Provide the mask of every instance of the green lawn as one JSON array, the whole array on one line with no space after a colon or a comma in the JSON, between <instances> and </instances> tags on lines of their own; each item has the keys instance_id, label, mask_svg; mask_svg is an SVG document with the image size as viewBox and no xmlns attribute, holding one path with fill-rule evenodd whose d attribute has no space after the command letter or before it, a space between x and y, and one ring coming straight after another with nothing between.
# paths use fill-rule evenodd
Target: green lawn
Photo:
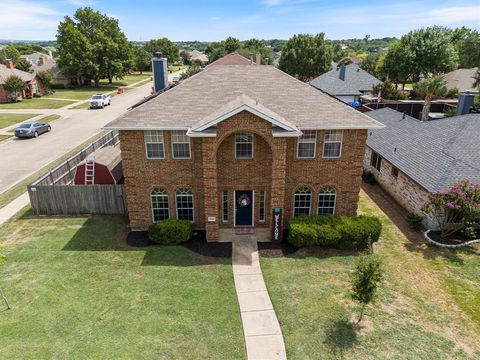
<instances>
[{"instance_id":1,"label":"green lawn","mask_svg":"<svg viewBox=\"0 0 480 360\"><path fill-rule=\"evenodd\" d=\"M0 311L0 338L2 358L43 359L64 358L87 359L245 359L242 329L234 288L230 261L203 257L181 247L162 247L146 249L133 249L121 244L126 234L124 220L118 217L34 218L27 214L0 227L0 238L5 246L6 261L0 271L0 284L11 305L11 310Z\"/></svg>"},{"instance_id":2,"label":"green lawn","mask_svg":"<svg viewBox=\"0 0 480 360\"><path fill-rule=\"evenodd\" d=\"M73 103L73 101L65 100L58 100L48 99L48 97L44 97L42 98L24 99L23 101L15 103L0 103L0 110L3 109L55 109L63 107Z\"/></svg>"},{"instance_id":3,"label":"green lawn","mask_svg":"<svg viewBox=\"0 0 480 360\"><path fill-rule=\"evenodd\" d=\"M0 142L6 140L7 140L7 139L12 137L12 135L0 135Z\"/></svg>"},{"instance_id":4,"label":"green lawn","mask_svg":"<svg viewBox=\"0 0 480 360\"><path fill-rule=\"evenodd\" d=\"M362 191L360 202L361 212L380 216L384 228L380 241L375 246L375 251L383 257L386 271L386 280L380 292L377 304L367 309L367 316L359 329L352 324L360 308L349 299L349 275L353 268L355 255L338 252L310 253L305 252L282 258L261 258L261 264L266 283L284 335L289 359L450 359L480 358L480 265L480 246L467 250L444 250L426 245L420 235L408 231L403 220L398 226Z\"/></svg>"},{"instance_id":5,"label":"green lawn","mask_svg":"<svg viewBox=\"0 0 480 360\"><path fill-rule=\"evenodd\" d=\"M37 114L11 114L3 113L1 114L0 115L0 129L19 123L27 120L33 117L39 115Z\"/></svg>"}]
</instances>

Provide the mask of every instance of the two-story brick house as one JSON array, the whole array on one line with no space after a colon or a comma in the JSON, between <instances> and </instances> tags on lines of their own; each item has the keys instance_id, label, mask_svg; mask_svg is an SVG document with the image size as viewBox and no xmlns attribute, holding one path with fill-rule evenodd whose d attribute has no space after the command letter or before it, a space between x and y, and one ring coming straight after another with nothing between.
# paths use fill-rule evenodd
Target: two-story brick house
<instances>
[{"instance_id":1,"label":"two-story brick house","mask_svg":"<svg viewBox=\"0 0 480 360\"><path fill-rule=\"evenodd\" d=\"M233 234L254 232L267 241L270 237L274 209L281 210L283 228L292 216L303 214L332 213L355 215L360 187L363 158L368 129L381 127L381 124L273 67L253 64L211 66L113 121L106 128L119 130L128 207L131 229L144 230L153 222L168 218L186 219L191 221L194 229L205 230L209 241L224 240Z\"/></svg>"}]
</instances>

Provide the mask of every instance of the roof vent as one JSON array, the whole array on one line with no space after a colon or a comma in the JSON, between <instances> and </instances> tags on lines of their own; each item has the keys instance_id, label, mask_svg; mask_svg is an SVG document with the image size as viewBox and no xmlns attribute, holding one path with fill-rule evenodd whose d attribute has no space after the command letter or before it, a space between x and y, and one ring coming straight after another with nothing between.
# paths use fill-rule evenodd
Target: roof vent
<instances>
[{"instance_id":1,"label":"roof vent","mask_svg":"<svg viewBox=\"0 0 480 360\"><path fill-rule=\"evenodd\" d=\"M406 114L407 113L403 112L402 117L402 119L405 119Z\"/></svg>"}]
</instances>

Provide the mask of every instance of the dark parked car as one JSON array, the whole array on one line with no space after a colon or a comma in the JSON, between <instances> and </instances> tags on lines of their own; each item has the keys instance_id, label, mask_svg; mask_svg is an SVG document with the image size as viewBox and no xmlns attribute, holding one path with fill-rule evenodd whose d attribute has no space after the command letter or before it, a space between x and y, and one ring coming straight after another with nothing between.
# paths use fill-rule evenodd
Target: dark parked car
<instances>
[{"instance_id":1,"label":"dark parked car","mask_svg":"<svg viewBox=\"0 0 480 360\"><path fill-rule=\"evenodd\" d=\"M40 134L51 131L51 127L49 124L37 122L24 122L26 123L22 123L19 127L15 129L15 136L19 138L27 138L38 137Z\"/></svg>"}]
</instances>

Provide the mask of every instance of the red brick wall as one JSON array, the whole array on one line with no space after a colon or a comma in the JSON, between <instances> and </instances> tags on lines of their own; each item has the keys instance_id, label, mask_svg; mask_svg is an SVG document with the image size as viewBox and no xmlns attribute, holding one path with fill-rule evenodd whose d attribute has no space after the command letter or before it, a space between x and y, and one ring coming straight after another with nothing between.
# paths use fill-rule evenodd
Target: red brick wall
<instances>
[{"instance_id":1,"label":"red brick wall","mask_svg":"<svg viewBox=\"0 0 480 360\"><path fill-rule=\"evenodd\" d=\"M233 190L255 190L255 226L270 226L272 207L280 207L284 209L284 226L290 216L294 190L301 186L309 186L313 192L312 205L312 212L316 214L317 193L325 186L333 186L337 191L337 214L355 215L356 211L361 178L362 164L367 134L367 130L344 130L343 135L342 158L333 160L322 158L323 132L317 131L317 155L315 160L302 160L296 159L297 140L293 138L273 138L271 124L247 112L242 112L219 124L216 138L192 138L192 160L173 160L171 152L170 131L164 131L165 154L166 158L162 160L146 160L143 131L120 131L120 143L122 154L125 182L131 227L135 229L145 229L152 221L150 193L154 187L163 187L169 194L170 215L175 216L175 190L184 186L188 187L193 191L195 204L195 219L194 228L207 230L210 240L218 238L218 227L232 227L234 214L233 201ZM235 159L234 148L234 133L240 131L250 132L254 134L254 159L240 160ZM222 210L221 193L226 189L229 193L229 219L227 224L222 223ZM266 190L266 220L264 224L258 222L260 190ZM216 217L216 221L208 222L207 217Z\"/></svg>"}]
</instances>

